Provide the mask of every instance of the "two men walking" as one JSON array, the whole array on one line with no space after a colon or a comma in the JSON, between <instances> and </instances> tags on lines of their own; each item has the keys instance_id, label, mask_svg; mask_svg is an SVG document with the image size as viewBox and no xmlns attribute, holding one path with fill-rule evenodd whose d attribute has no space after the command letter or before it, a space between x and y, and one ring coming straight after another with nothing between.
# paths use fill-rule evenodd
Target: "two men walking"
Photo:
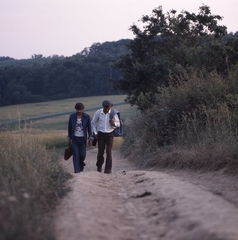
<instances>
[{"instance_id":1,"label":"two men walking","mask_svg":"<svg viewBox=\"0 0 238 240\"><path fill-rule=\"evenodd\" d=\"M110 100L105 100L101 103L103 108L96 110L90 125L90 119L89 115L83 112L85 106L81 103L76 103L75 107L76 113L71 114L68 123L68 136L69 144L72 144L73 148L73 164L75 173L83 171L85 163L84 162L86 155L86 146L87 134L88 136L88 145L91 146L93 138L97 139L98 144L97 163L96 161L97 171L102 173L102 167L105 162L105 166L104 173L110 174L112 167L112 151L114 135L113 133L114 129L120 126L119 116L116 113L111 119L111 112L112 104ZM104 156L105 149L106 151L106 162Z\"/></svg>"}]
</instances>

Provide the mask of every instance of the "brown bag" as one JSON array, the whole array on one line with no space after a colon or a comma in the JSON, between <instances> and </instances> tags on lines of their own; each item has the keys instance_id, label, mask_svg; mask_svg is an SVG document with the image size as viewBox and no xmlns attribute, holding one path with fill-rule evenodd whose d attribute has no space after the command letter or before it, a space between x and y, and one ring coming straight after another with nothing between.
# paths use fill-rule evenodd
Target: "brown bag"
<instances>
[{"instance_id":1,"label":"brown bag","mask_svg":"<svg viewBox=\"0 0 238 240\"><path fill-rule=\"evenodd\" d=\"M73 152L72 147L70 144L66 149L65 147L64 156L64 160L67 160L72 156Z\"/></svg>"}]
</instances>

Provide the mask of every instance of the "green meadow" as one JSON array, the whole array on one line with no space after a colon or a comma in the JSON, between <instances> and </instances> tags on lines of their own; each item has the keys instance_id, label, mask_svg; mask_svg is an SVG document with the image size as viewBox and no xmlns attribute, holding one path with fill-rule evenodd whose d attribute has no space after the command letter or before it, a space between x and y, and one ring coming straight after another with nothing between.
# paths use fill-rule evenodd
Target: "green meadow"
<instances>
[{"instance_id":1,"label":"green meadow","mask_svg":"<svg viewBox=\"0 0 238 240\"><path fill-rule=\"evenodd\" d=\"M54 101L35 103L15 105L0 107L0 122L7 121L15 119L25 118L42 115L47 114L52 114L62 112L70 111L70 110L74 111L74 106L76 102L82 102L85 106L85 111L88 108L101 106L101 102L106 99L112 100L111 101L116 104L124 102L126 95L111 95L109 96L96 96L90 97L74 98Z\"/></svg>"},{"instance_id":2,"label":"green meadow","mask_svg":"<svg viewBox=\"0 0 238 240\"><path fill-rule=\"evenodd\" d=\"M134 116L138 113L136 107L132 107L124 102L126 95L113 95L109 96L98 96L68 99L55 101L44 102L27 104L15 105L0 107L0 126L4 129L14 130L18 131L21 129L26 128L29 134L33 134L38 136L40 142L43 142L47 148L51 149L53 148L62 150L67 144L67 140L66 142L68 121L69 115L75 111L74 107L76 102L82 102L85 107L85 111L90 115L91 119L96 110L102 107L101 104L103 100L107 99L111 100L114 105L113 107L120 111L122 120L125 123L129 116ZM122 138L117 138L115 141L114 148L119 148L122 142ZM15 120L15 124L8 124L1 125L1 122L5 122ZM20 122L20 118L25 120Z\"/></svg>"},{"instance_id":3,"label":"green meadow","mask_svg":"<svg viewBox=\"0 0 238 240\"><path fill-rule=\"evenodd\" d=\"M114 104L114 108L118 109L121 113L121 116L124 121L127 117L131 115L136 114L137 110L136 107L132 107L124 102L126 95L111 95L109 96L98 96L68 99L63 100L35 103L27 104L15 105L0 107L0 125L9 121L9 123L14 120L17 124L21 119L25 123L31 128L42 132L46 131L46 132L58 130L63 131L67 129L67 125L69 114L75 111L74 107L76 102L82 102L85 106L85 110L92 118L95 111L99 108L101 108L101 104L104 99L110 99Z\"/></svg>"}]
</instances>

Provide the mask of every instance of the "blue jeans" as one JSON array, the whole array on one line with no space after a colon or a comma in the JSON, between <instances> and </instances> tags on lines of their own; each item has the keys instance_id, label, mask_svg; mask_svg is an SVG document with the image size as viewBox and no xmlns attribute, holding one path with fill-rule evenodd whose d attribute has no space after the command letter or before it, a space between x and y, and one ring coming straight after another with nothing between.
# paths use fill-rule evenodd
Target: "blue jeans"
<instances>
[{"instance_id":1,"label":"blue jeans","mask_svg":"<svg viewBox=\"0 0 238 240\"><path fill-rule=\"evenodd\" d=\"M74 172L76 173L80 173L78 172L83 171L83 168L85 164L84 162L86 155L86 142L85 137L74 137L72 141L73 155L73 160Z\"/></svg>"}]
</instances>

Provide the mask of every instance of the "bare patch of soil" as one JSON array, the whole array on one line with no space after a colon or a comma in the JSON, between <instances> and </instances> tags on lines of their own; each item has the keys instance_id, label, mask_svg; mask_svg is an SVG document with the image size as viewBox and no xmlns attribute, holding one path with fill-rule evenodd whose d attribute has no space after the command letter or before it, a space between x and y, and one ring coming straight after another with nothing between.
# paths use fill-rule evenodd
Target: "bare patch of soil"
<instances>
[{"instance_id":1,"label":"bare patch of soil","mask_svg":"<svg viewBox=\"0 0 238 240\"><path fill-rule=\"evenodd\" d=\"M97 173L96 168L96 159L97 149L92 147L87 152L85 171L78 174L73 173L72 159L63 162L67 170L75 176L67 183L72 189L57 208L54 220L55 233L57 240L89 240L97 240L102 239L107 240L159 240L171 239L192 240L216 240L220 239L233 240L238 240L238 192L237 179L233 177L227 177L221 173L209 173L178 171L160 171L139 169L122 157L118 151L113 152L113 169L112 174Z\"/></svg>"}]
</instances>

